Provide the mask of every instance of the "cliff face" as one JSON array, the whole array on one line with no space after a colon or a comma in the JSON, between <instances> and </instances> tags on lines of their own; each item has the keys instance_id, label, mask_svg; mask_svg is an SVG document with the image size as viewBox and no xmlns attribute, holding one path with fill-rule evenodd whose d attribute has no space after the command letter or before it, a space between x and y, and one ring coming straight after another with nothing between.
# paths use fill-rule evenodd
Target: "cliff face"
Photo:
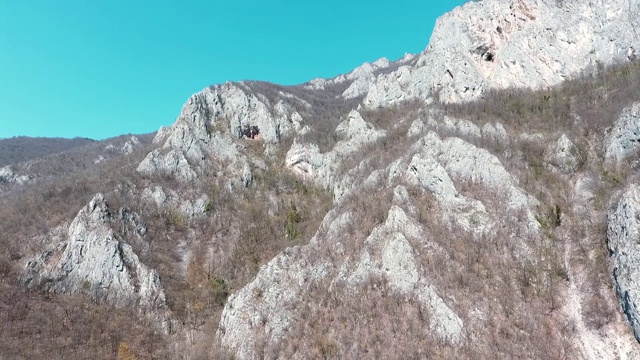
<instances>
[{"instance_id":1,"label":"cliff face","mask_svg":"<svg viewBox=\"0 0 640 360\"><path fill-rule=\"evenodd\" d=\"M542 88L555 85L599 64L605 65L635 59L640 34L634 23L640 9L640 4L632 0L600 2L586 1L525 0L505 1L478 1L470 2L444 15L438 20L427 49L406 65L400 65L398 69L372 77L366 86L358 85L361 94L365 96L364 104L371 107L386 106L406 99L431 97L436 93L441 101L450 102L465 101L478 98L488 89L515 87Z\"/></svg>"},{"instance_id":2,"label":"cliff face","mask_svg":"<svg viewBox=\"0 0 640 360\"><path fill-rule=\"evenodd\" d=\"M142 263L130 245L121 241L116 234L113 227L119 221L128 227L132 237L143 237L147 230L137 214L120 209L118 218L114 218L110 212L102 194L98 194L78 214L68 227L67 235L58 234L61 238L56 246L27 263L23 282L26 287L54 293L70 294L75 293L84 293L99 303L106 303L121 307L137 307L141 313L150 317L162 330L170 331L169 314L164 292L157 272ZM59 234L64 229L58 229Z\"/></svg>"},{"instance_id":3,"label":"cliff face","mask_svg":"<svg viewBox=\"0 0 640 360\"><path fill-rule=\"evenodd\" d=\"M622 195L617 205L611 208L608 215L608 228L609 248L612 256L614 284L623 310L632 328L636 338L640 338L640 321L638 309L638 303L640 299L640 293L638 292L637 273L640 269L638 262L640 258L638 247L638 240L640 239L639 224L640 199L638 195L638 189L636 185L631 185Z\"/></svg>"}]
</instances>

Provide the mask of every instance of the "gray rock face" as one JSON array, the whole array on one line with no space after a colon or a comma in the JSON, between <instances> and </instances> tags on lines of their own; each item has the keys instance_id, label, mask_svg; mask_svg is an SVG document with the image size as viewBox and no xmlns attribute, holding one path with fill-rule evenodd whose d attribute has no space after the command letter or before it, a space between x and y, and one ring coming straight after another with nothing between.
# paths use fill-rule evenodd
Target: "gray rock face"
<instances>
[{"instance_id":1,"label":"gray rock face","mask_svg":"<svg viewBox=\"0 0 640 360\"><path fill-rule=\"evenodd\" d=\"M142 198L147 201L154 204L160 208L166 208L174 210L183 215L186 219L191 220L203 216L206 212L206 207L209 200L208 195L203 195L193 199L185 199L176 192L170 189L164 189L158 185L151 188L145 188L142 192Z\"/></svg>"},{"instance_id":2,"label":"gray rock face","mask_svg":"<svg viewBox=\"0 0 640 360\"><path fill-rule=\"evenodd\" d=\"M448 222L454 222L464 229L475 231L481 233L488 231L493 227L493 223L481 202L469 199L459 193L454 184L452 179L482 185L495 194L503 194L505 203L511 210L525 210L527 220L526 227L531 231L536 232L538 227L533 212L529 209L536 205L537 201L526 194L517 184L514 179L502 165L499 159L484 149L479 148L458 138L447 138L443 140L435 132L430 132L414 145L413 149L419 152L412 158L407 171L399 173L391 168L390 173L401 174L411 183L418 183L433 194L447 212L444 219Z\"/></svg>"},{"instance_id":3,"label":"gray rock face","mask_svg":"<svg viewBox=\"0 0 640 360\"><path fill-rule=\"evenodd\" d=\"M508 136L506 130L501 123L496 123L494 124L488 123L482 127L482 132L483 138L498 144L503 144L503 145L507 144Z\"/></svg>"},{"instance_id":4,"label":"gray rock face","mask_svg":"<svg viewBox=\"0 0 640 360\"><path fill-rule=\"evenodd\" d=\"M330 86L334 86L338 84L349 84L348 88L342 92L342 97L348 99L357 98L366 94L378 74L391 71L398 66L408 63L414 59L416 55L410 54L405 54L405 56L397 61L391 63L387 58L382 58L372 63L364 63L347 74L341 75L331 79L316 78L304 84L305 88L316 90L323 90Z\"/></svg>"},{"instance_id":5,"label":"gray rock face","mask_svg":"<svg viewBox=\"0 0 640 360\"><path fill-rule=\"evenodd\" d=\"M306 179L314 181L319 186L333 190L336 201L346 193L337 178L342 162L346 160L353 154L367 144L373 143L385 135L385 131L376 129L361 116L356 110L352 110L346 119L337 126L335 132L339 140L331 151L321 154L316 144L303 144L295 141L286 156L286 165L295 173Z\"/></svg>"},{"instance_id":6,"label":"gray rock face","mask_svg":"<svg viewBox=\"0 0 640 360\"><path fill-rule=\"evenodd\" d=\"M32 179L28 175L23 175L15 174L11 167L12 166L6 166L0 169L0 184L5 183L15 183L21 185L27 182Z\"/></svg>"},{"instance_id":7,"label":"gray rock face","mask_svg":"<svg viewBox=\"0 0 640 360\"><path fill-rule=\"evenodd\" d=\"M125 142L121 149L121 152L126 155L131 154L134 150L136 148L140 146L140 140L135 136L131 136L129 140Z\"/></svg>"},{"instance_id":8,"label":"gray rock face","mask_svg":"<svg viewBox=\"0 0 640 360\"><path fill-rule=\"evenodd\" d=\"M183 153L175 150L171 150L163 154L163 151L156 149L151 152L139 165L137 169L139 172L150 175L155 175L159 174L171 176L183 181L193 180L198 176L185 157Z\"/></svg>"},{"instance_id":9,"label":"gray rock face","mask_svg":"<svg viewBox=\"0 0 640 360\"><path fill-rule=\"evenodd\" d=\"M81 210L68 228L67 239L48 251L27 263L23 280L26 286L56 293L86 293L98 302L108 303L120 307L137 306L143 314L147 315L166 331L169 331L168 313L165 295L157 272L142 263L129 245L119 240L111 226L112 216L102 194L97 194L86 207ZM123 210L120 215L123 220L136 224L136 232L142 236L146 231L136 214Z\"/></svg>"},{"instance_id":10,"label":"gray rock face","mask_svg":"<svg viewBox=\"0 0 640 360\"><path fill-rule=\"evenodd\" d=\"M390 210L386 222L381 226L375 229L368 238L358 260L355 264L344 263L332 285L346 282L348 286L356 288L373 276L382 276L388 280L390 285L393 290L403 294L408 294L416 299L425 310L434 316L430 326L441 338L456 342L461 341L463 337L463 322L454 311L450 309L437 293L436 289L420 276L414 255L414 251L408 237L415 239L426 236L418 225L398 205L393 205ZM400 187L395 190L402 192L404 188Z\"/></svg>"},{"instance_id":11,"label":"gray rock face","mask_svg":"<svg viewBox=\"0 0 640 360\"><path fill-rule=\"evenodd\" d=\"M617 165L640 148L640 102L636 102L631 106L623 110L620 117L612 128L607 129L604 148L605 155L605 159L609 162Z\"/></svg>"},{"instance_id":12,"label":"gray rock face","mask_svg":"<svg viewBox=\"0 0 640 360\"><path fill-rule=\"evenodd\" d=\"M615 207L611 208L608 214L608 227L607 231L608 245L613 265L613 275L614 283L622 309L630 324L636 338L640 341L640 218L640 188L636 185L631 185L625 191Z\"/></svg>"},{"instance_id":13,"label":"gray rock face","mask_svg":"<svg viewBox=\"0 0 640 360\"><path fill-rule=\"evenodd\" d=\"M227 83L209 87L193 95L184 106L176 121L170 128L161 128L154 139L154 143L162 144L162 148L151 153L147 157L139 166L138 171L149 174L158 173L176 177L182 180L191 180L207 169L212 162L229 163L227 167L221 170L229 174L235 174L239 185L248 186L252 180L250 160L243 151L242 147L234 140L245 136L244 129L255 127L259 133L251 138L255 141L259 139L268 144L279 142L281 138L301 128L303 119L288 102L305 103L293 95L280 92L274 99L252 90L253 83Z\"/></svg>"},{"instance_id":14,"label":"gray rock face","mask_svg":"<svg viewBox=\"0 0 640 360\"><path fill-rule=\"evenodd\" d=\"M554 85L599 65L631 60L640 44L640 28L636 27L640 4L634 0L593 1L581 0L487 0L469 2L440 18L427 49L417 56L409 55L395 62L382 59L332 79L315 79L290 92L249 82L229 83L207 88L189 98L173 126L161 128L153 142L159 145L137 168L141 173L168 175L184 181L194 181L207 171L232 177L237 187L250 187L259 159L246 150L254 140L266 150L286 136L296 137L284 160L287 167L299 176L333 192L336 208L330 212L309 245L286 249L265 265L251 282L229 298L222 314L218 333L223 344L241 359L260 358L259 348L273 347L286 340L300 315L323 316L313 303L303 303L319 288L332 295L346 288L349 294L360 294L371 278L383 278L391 292L407 297L429 315L429 328L444 341L458 343L474 339L464 326L485 320L481 310L471 309L472 316L463 317L440 285L430 279L419 259L436 253L443 262L450 260L419 219L422 215L415 197L429 198L429 217L438 218L438 230L461 234L471 241L484 241L499 233L513 248L514 261L536 263L527 242L544 237L534 210L540 203L526 193L497 157L479 146L489 143L506 147L509 143L549 141L545 134L509 134L500 123L475 124L465 119L415 119L403 140L411 141L406 152L372 170L361 151L389 134L370 123L355 109L335 129L336 146L322 154L318 146L294 136L310 131L303 117L315 104L300 92L331 90L326 97L363 102L367 108L390 106L406 100L457 102L478 99L486 90L513 87L539 88ZM27 281L57 292L91 291L95 297L121 305L140 303L147 309L163 309L164 296L152 270L146 268L129 247L117 239L109 227L109 213L94 204L87 207L70 227L68 241L61 247L29 263ZM639 231L640 191L635 186L626 191L619 205L609 213L609 244L615 266L614 277L624 310L638 337L640 329L636 304L640 289L637 285L640 252L635 246ZM393 205L358 243L352 244L344 237L359 211L339 208L350 193L394 192ZM639 104L625 110L606 138L604 152L608 161L619 163L635 151L640 139ZM568 137L563 135L548 148L546 160L565 174L575 174L583 157ZM163 188L146 188L142 196L157 205L175 207L191 218L200 214L206 203L205 197L186 202ZM245 128L256 126L260 133L247 139ZM110 284L108 294L92 284ZM592 196L586 190L579 193L587 200ZM85 259L101 265L90 268ZM587 176L581 186L588 188ZM581 317L580 311L570 316Z\"/></svg>"},{"instance_id":15,"label":"gray rock face","mask_svg":"<svg viewBox=\"0 0 640 360\"><path fill-rule=\"evenodd\" d=\"M404 100L415 98L428 98L438 92L439 99L445 102L455 102L475 99L489 88L524 87L537 88L557 84L601 62L607 64L630 60L640 45L640 30L634 24L640 10L640 4L633 0L619 0L596 3L584 0L561 1L547 0L522 0L516 1L486 0L469 2L439 18L427 49L408 64L403 64L394 71L382 72L369 84L364 102L369 107L385 106ZM367 85L359 84L358 89L366 89Z\"/></svg>"},{"instance_id":16,"label":"gray rock face","mask_svg":"<svg viewBox=\"0 0 640 360\"><path fill-rule=\"evenodd\" d=\"M548 162L566 174L571 174L578 168L583 161L582 155L581 155L579 150L564 133L556 143L549 153L548 158Z\"/></svg>"}]
</instances>

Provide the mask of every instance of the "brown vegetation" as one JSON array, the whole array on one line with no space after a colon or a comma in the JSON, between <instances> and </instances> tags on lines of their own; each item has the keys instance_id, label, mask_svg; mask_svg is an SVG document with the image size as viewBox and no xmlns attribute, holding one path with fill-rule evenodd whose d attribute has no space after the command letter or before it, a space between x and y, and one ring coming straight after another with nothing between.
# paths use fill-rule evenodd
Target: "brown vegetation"
<instances>
[{"instance_id":1,"label":"brown vegetation","mask_svg":"<svg viewBox=\"0 0 640 360\"><path fill-rule=\"evenodd\" d=\"M74 148L81 147L93 143L94 140L82 138L67 139L63 138L36 138L21 136L12 138L0 139L0 167L40 158L45 156L70 150Z\"/></svg>"},{"instance_id":2,"label":"brown vegetation","mask_svg":"<svg viewBox=\"0 0 640 360\"><path fill-rule=\"evenodd\" d=\"M488 92L483 100L470 103L428 106L417 100L386 109L362 110L363 117L388 135L345 159L340 167L344 173L362 163L361 176L386 167L399 157L407 155L414 139L407 139L406 132L414 119L425 121L435 113L472 120L477 126L500 121L510 134L506 144L491 143L481 139L466 139L496 155L525 191L540 201L536 219L542 230L541 237L524 234L525 214L505 211L503 195L474 182L455 184L462 194L482 201L501 226L493 236L479 238L445 225L435 198L420 188L408 188L428 240L442 251L435 255L419 243L413 244L422 276L428 279L448 305L462 318L469 341L457 346L436 337L430 329L430 315L408 296L395 294L383 278L371 277L357 298L346 289L327 290L330 284L320 284L302 299L303 317L293 324L290 338L277 348L264 349L265 354L311 358L559 358L576 356L571 341L575 328L560 311L570 282L575 280L584 297L582 318L589 327L599 329L611 322L619 310L610 283L606 243L605 213L610 197L635 174L632 168L609 169L603 166L598 137L640 93L640 64L634 63L598 70L555 88L540 91L508 90ZM214 341L220 314L228 296L252 280L260 268L286 247L307 244L313 235L323 236L322 219L334 205L331 194L293 177L284 166L284 156L293 139L282 139L278 153L266 157L261 141L249 142L245 150L265 161L265 169L257 169L252 187L230 189L219 172L225 165L212 162L210 173L203 174L197 183L181 183L172 178L139 175L134 169L154 146L148 145L127 156L114 156L93 167L94 154L68 152L40 165L41 179L36 183L0 193L0 313L4 325L0 331L0 358L115 358L174 358L181 351L194 358L229 357ZM160 335L133 311L101 305L81 296L24 291L17 280L26 260L47 247L49 231L67 222L98 192L105 193L112 212L122 208L138 214L148 230L142 242L122 231L120 237L130 244L143 262L160 273L170 307L188 341ZM285 90L314 105L304 116L311 129L303 141L318 144L323 153L336 145L335 127L358 100L344 102L334 97L345 89L337 87L326 93L262 83L245 83L246 91L258 91L274 103ZM385 221L393 197L390 189L349 194L335 211L353 213L352 223L343 236L346 256L354 257L371 231ZM175 209L156 205L140 198L143 188L158 185L189 200L205 193L210 198L202 216L191 218ZM545 151L564 132L580 148L584 161L575 174L562 174L545 162ZM589 221L577 210L572 195L574 179L579 176L591 176L596 199L587 204ZM541 142L519 138L522 132L540 133ZM331 256L333 249L324 248L325 255Z\"/></svg>"}]
</instances>

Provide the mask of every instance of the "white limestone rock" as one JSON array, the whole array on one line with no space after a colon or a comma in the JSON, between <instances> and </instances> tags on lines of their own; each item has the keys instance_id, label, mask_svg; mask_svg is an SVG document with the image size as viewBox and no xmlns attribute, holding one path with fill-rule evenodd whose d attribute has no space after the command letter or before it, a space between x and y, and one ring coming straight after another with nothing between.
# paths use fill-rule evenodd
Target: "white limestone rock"
<instances>
[{"instance_id":1,"label":"white limestone rock","mask_svg":"<svg viewBox=\"0 0 640 360\"><path fill-rule=\"evenodd\" d=\"M439 18L427 48L406 66L401 66L395 71L379 74L370 86L364 102L368 107L387 106L402 100L417 98L426 99L437 93L440 101L449 102L467 101L478 98L485 90L493 88L522 87L538 88L557 84L595 66L597 61L605 65L632 59L640 44L640 30L633 23L640 13L640 4L633 0L618 0L596 3L585 0L562 1L546 0L515 1L493 0L468 2Z\"/></svg>"},{"instance_id":2,"label":"white limestone rock","mask_svg":"<svg viewBox=\"0 0 640 360\"><path fill-rule=\"evenodd\" d=\"M336 285L346 285L348 294L357 294L366 287L365 281L371 276L384 276L388 280L392 291L414 298L418 305L430 314L430 326L442 339L456 343L464 340L465 336L461 319L438 294L436 289L421 274L413 254L414 250L409 240L421 243L422 247L430 248L430 242L414 219L409 218L400 206L394 205L390 210L386 221L374 229L360 250L360 260L356 262L344 257L342 243L343 233L352 221L352 213L337 214L335 210L330 212L321 226L326 232L318 232L308 246L288 248L262 268L252 282L230 297L223 311L218 333L223 345L232 349L239 359L253 359L261 356L258 352L261 346L274 347L289 335L291 326L300 319L302 311L306 317L324 316L313 312L314 304L305 304L301 299L318 287L329 283L328 292L336 291ZM319 246L326 247L326 242L330 242L331 255L319 250ZM406 197L406 189L398 187L398 201L404 192ZM342 263L331 263L339 258Z\"/></svg>"},{"instance_id":3,"label":"white limestone rock","mask_svg":"<svg viewBox=\"0 0 640 360\"><path fill-rule=\"evenodd\" d=\"M135 148L139 147L141 143L140 143L139 139L135 136L131 136L129 140L126 141L123 145L121 149L121 152L126 155L131 154L134 150Z\"/></svg>"},{"instance_id":4,"label":"white limestone rock","mask_svg":"<svg viewBox=\"0 0 640 360\"><path fill-rule=\"evenodd\" d=\"M359 112L352 110L346 119L339 124L335 131L340 140L336 144L333 149L321 155L317 144L302 144L296 139L287 153L285 162L287 167L300 176L314 182L321 187L334 190L334 197L339 198L336 194L344 191L334 189L339 182L338 175L342 163L367 144L373 143L386 135L386 131L377 129L363 118ZM342 189L346 184L342 184L337 187Z\"/></svg>"},{"instance_id":5,"label":"white limestone rock","mask_svg":"<svg viewBox=\"0 0 640 360\"><path fill-rule=\"evenodd\" d=\"M482 135L483 139L488 140L494 143L499 144L506 144L508 140L508 136L506 130L502 124L498 123L492 124L487 122L482 128Z\"/></svg>"},{"instance_id":6,"label":"white limestone rock","mask_svg":"<svg viewBox=\"0 0 640 360\"><path fill-rule=\"evenodd\" d=\"M571 174L579 167L583 160L579 150L564 133L563 133L554 146L548 152L547 159L549 163L559 169L566 174Z\"/></svg>"},{"instance_id":7,"label":"white limestone rock","mask_svg":"<svg viewBox=\"0 0 640 360\"><path fill-rule=\"evenodd\" d=\"M607 129L605 135L604 151L606 161L615 165L619 164L630 155L635 154L640 147L640 102L636 102L631 106L623 110L613 127Z\"/></svg>"},{"instance_id":8,"label":"white limestone rock","mask_svg":"<svg viewBox=\"0 0 640 360\"><path fill-rule=\"evenodd\" d=\"M304 88L315 90L324 90L329 87L334 86L339 84L350 83L347 89L342 93L342 97L346 99L350 99L359 97L367 93L372 83L375 79L376 74L387 71L391 68L407 62L411 60L413 55L407 54L396 62L390 62L387 58L382 58L372 63L366 62L353 70L349 74L340 75L331 79L316 78L304 84Z\"/></svg>"},{"instance_id":9,"label":"white limestone rock","mask_svg":"<svg viewBox=\"0 0 640 360\"><path fill-rule=\"evenodd\" d=\"M118 238L112 227L113 218L102 194L97 194L78 214L69 226L66 240L39 256L27 262L23 279L24 284L30 288L37 288L56 293L86 293L98 302L112 304L118 307L138 307L141 313L147 315L166 331L170 330L169 313L163 288L158 273L142 263L129 245ZM123 220L134 223L138 236L147 232L137 215L122 210L120 215Z\"/></svg>"},{"instance_id":10,"label":"white limestone rock","mask_svg":"<svg viewBox=\"0 0 640 360\"><path fill-rule=\"evenodd\" d=\"M640 341L640 283L637 279L640 279L640 188L636 185L630 185L624 192L617 204L609 210L607 220L608 224L607 229L608 245L613 266L613 276L614 284L623 312L627 318L636 338Z\"/></svg>"},{"instance_id":11,"label":"white limestone rock","mask_svg":"<svg viewBox=\"0 0 640 360\"><path fill-rule=\"evenodd\" d=\"M359 261L353 265L345 263L333 283L346 282L357 290L357 285L364 283L372 276L384 276L388 281L391 288L399 293L413 296L428 313L432 316L430 326L441 338L454 342L462 341L463 334L463 321L446 304L437 294L436 289L420 276L416 262L413 248L407 237L417 240L424 239L425 235L415 221L409 218L399 206L393 205L389 211L387 220L380 226L373 230L370 236L365 240L365 248L362 252Z\"/></svg>"},{"instance_id":12,"label":"white limestone rock","mask_svg":"<svg viewBox=\"0 0 640 360\"><path fill-rule=\"evenodd\" d=\"M6 166L1 168L0 169L0 184L5 183L9 184L14 183L20 185L24 184L30 181L31 177L27 175L21 175L17 174L12 170L11 166Z\"/></svg>"},{"instance_id":13,"label":"white limestone rock","mask_svg":"<svg viewBox=\"0 0 640 360\"><path fill-rule=\"evenodd\" d=\"M183 193L182 196L173 190L169 189L165 189L159 186L145 188L142 192L142 199L151 203L159 208L163 208L175 211L189 221L196 219L206 214L207 209L207 205L211 201L207 195L202 195L190 198Z\"/></svg>"},{"instance_id":14,"label":"white limestone rock","mask_svg":"<svg viewBox=\"0 0 640 360\"><path fill-rule=\"evenodd\" d=\"M447 171L449 175L460 180L483 185L497 194L505 194L508 206L512 209L527 209L538 204L535 200L527 195L522 189L518 187L515 178L506 170L497 157L486 150L475 146L458 138L447 138L442 140L433 132L429 133L413 146L427 156L437 160Z\"/></svg>"},{"instance_id":15,"label":"white limestone rock","mask_svg":"<svg viewBox=\"0 0 640 360\"><path fill-rule=\"evenodd\" d=\"M94 160L94 164L98 164L104 161L105 159L105 157L101 155L100 155Z\"/></svg>"},{"instance_id":16,"label":"white limestone rock","mask_svg":"<svg viewBox=\"0 0 640 360\"><path fill-rule=\"evenodd\" d=\"M322 264L304 255L300 248L288 248L262 267L253 281L239 291L228 298L221 317L218 333L223 345L233 349L236 356L240 359L253 359L258 357L255 346L261 342L272 344L278 342L285 336L290 325L294 320L301 304L300 299L301 295L317 284L326 274L326 268L329 264Z\"/></svg>"},{"instance_id":17,"label":"white limestone rock","mask_svg":"<svg viewBox=\"0 0 640 360\"><path fill-rule=\"evenodd\" d=\"M142 197L146 200L151 201L158 207L165 205L168 202L166 201L178 195L172 191L171 194L167 195L162 187L158 186L154 186L153 188L145 188L142 193Z\"/></svg>"},{"instance_id":18,"label":"white limestone rock","mask_svg":"<svg viewBox=\"0 0 640 360\"><path fill-rule=\"evenodd\" d=\"M424 123L421 119L415 119L411 124L407 132L407 137L411 138L412 137L420 135L424 130L426 127Z\"/></svg>"},{"instance_id":19,"label":"white limestone rock","mask_svg":"<svg viewBox=\"0 0 640 360\"><path fill-rule=\"evenodd\" d=\"M443 209L444 211L442 215L443 219L450 227L454 225L467 231L479 234L484 234L493 230L494 223L481 201L471 199L459 194L445 168L430 156L423 154L416 154L411 161L405 176L409 184L415 184L420 185L426 190L433 194Z\"/></svg>"},{"instance_id":20,"label":"white limestone rock","mask_svg":"<svg viewBox=\"0 0 640 360\"><path fill-rule=\"evenodd\" d=\"M190 98L184 106L175 123L168 128L161 128L153 142L157 144L162 144L162 148L151 152L139 166L138 171L149 174L159 173L175 177L183 181L194 180L199 174L211 170L210 163L229 163L228 168L222 169L245 185L251 182L252 175L247 173L247 164L252 162L245 153L242 146L236 140L242 137L242 129L251 126L257 126L259 133L253 141L261 140L267 143L278 143L282 136L287 136L302 126L302 117L283 100L272 103L263 95L252 90L247 83L227 83L206 88Z\"/></svg>"},{"instance_id":21,"label":"white limestone rock","mask_svg":"<svg viewBox=\"0 0 640 360\"><path fill-rule=\"evenodd\" d=\"M305 144L298 142L297 137L287 153L285 162L287 167L304 180L312 180L316 178L315 171L323 166L323 157L319 150L318 146L314 144Z\"/></svg>"},{"instance_id":22,"label":"white limestone rock","mask_svg":"<svg viewBox=\"0 0 640 360\"><path fill-rule=\"evenodd\" d=\"M145 159L138 166L137 171L149 175L162 175L171 176L183 181L188 181L196 179L197 175L187 160L182 152L175 150L171 150L163 154L162 150L157 149L149 153Z\"/></svg>"}]
</instances>

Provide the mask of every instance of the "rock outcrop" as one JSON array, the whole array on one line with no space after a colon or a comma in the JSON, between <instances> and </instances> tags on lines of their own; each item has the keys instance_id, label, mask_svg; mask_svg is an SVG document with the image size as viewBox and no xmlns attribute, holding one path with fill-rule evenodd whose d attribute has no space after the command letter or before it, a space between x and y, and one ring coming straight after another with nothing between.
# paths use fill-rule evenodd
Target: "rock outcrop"
<instances>
[{"instance_id":1,"label":"rock outcrop","mask_svg":"<svg viewBox=\"0 0 640 360\"><path fill-rule=\"evenodd\" d=\"M326 321L328 313L354 297L375 298L376 291L393 306L421 316L416 332L433 340L433 344L455 347L482 343L483 337L511 337L509 345L524 343L532 333L551 333L577 324L583 344L601 336L583 321L581 293L571 268L572 245L558 245L561 233L575 230L561 225L570 216L589 216L589 206L560 214L564 184L553 184L553 190L536 188L546 181L575 179L575 202L596 202L598 174L582 172L582 164L594 152L582 154L575 144L586 147L589 139L558 133L515 134L500 123L450 117L437 102L462 102L481 98L487 90L514 87L545 88L604 65L633 60L640 43L640 30L636 26L640 5L636 0L593 1L581 0L486 0L469 2L439 19L428 47L419 55L408 55L392 63L384 58L332 79L315 79L301 85L288 87L258 82L229 83L208 87L190 97L173 125L159 130L153 142L158 146L136 167L146 182L131 192L147 203L179 213L188 228L206 213L215 212L198 181L214 179L232 193L251 186L264 172L271 160L284 161L284 167L303 180L333 193L333 206L308 244L286 248L264 265L253 279L226 300L217 334L223 346L240 359L270 358L297 337L298 347L323 347L300 335L306 325ZM168 306L158 273L141 262L127 236L143 242L147 229L139 216L125 208L113 215L99 193L74 219L61 243L27 263L23 281L26 286L56 293L85 293L96 301L123 307L136 306L168 332L170 325ZM640 340L640 288L634 279L640 277L640 187L630 186L608 215L608 238L614 269L614 282L625 315ZM616 124L605 134L603 150L599 137L595 142L609 164L622 165L640 146L640 102L624 110ZM230 259L245 249L237 243L221 246L221 238L188 230L178 244L185 270L196 245L209 251L201 262L206 262L212 248L228 249ZM376 107L391 107L413 99L425 100L410 118L379 119L367 118ZM542 142L550 145L538 153L545 164L531 171L527 145ZM342 318L330 335L349 339L354 325ZM325 144L312 138L312 127L324 119L329 140ZM399 330L376 333L378 344L392 345ZM175 190L154 183L155 175L179 179ZM0 170L0 182L23 182L8 167ZM140 144L133 137L122 146L109 148L129 154ZM294 186L287 184L264 197L279 206L278 194ZM361 310L366 318L375 319L383 305ZM236 228L224 229L221 236L240 237ZM271 221L282 221L276 211L266 211ZM127 231L114 231L114 221L122 221ZM467 275L474 273L478 284L468 284ZM377 145L383 142L388 153L377 152ZM604 340L625 331L609 331ZM240 206L229 217L242 217ZM343 346L343 358L354 349ZM558 357L573 353L567 346ZM256 265L266 259L256 256L252 260ZM487 327L493 333L479 335Z\"/></svg>"},{"instance_id":2,"label":"rock outcrop","mask_svg":"<svg viewBox=\"0 0 640 360\"><path fill-rule=\"evenodd\" d=\"M564 133L558 140L553 148L549 152L547 159L550 164L566 174L572 174L583 162L583 158L577 147Z\"/></svg>"},{"instance_id":3,"label":"rock outcrop","mask_svg":"<svg viewBox=\"0 0 640 360\"><path fill-rule=\"evenodd\" d=\"M165 331L170 331L169 313L163 288L158 273L143 264L130 245L120 240L112 227L114 220L102 194L97 194L78 214L69 226L66 240L59 243L53 248L27 262L23 282L28 287L56 293L70 294L75 293L85 293L99 303L107 303L120 307L136 307ZM142 237L147 231L137 215L124 209L119 212L122 221L133 225L135 234Z\"/></svg>"},{"instance_id":4,"label":"rock outcrop","mask_svg":"<svg viewBox=\"0 0 640 360\"><path fill-rule=\"evenodd\" d=\"M333 190L335 199L338 200L348 192L343 188L338 180L343 163L348 160L355 153L366 145L374 143L386 135L386 131L377 129L365 120L358 111L352 110L346 119L339 124L335 130L335 135L339 139L333 148L328 152L321 154L318 145L299 143L296 139L287 154L285 163L292 171L303 178L314 182L321 187Z\"/></svg>"},{"instance_id":5,"label":"rock outcrop","mask_svg":"<svg viewBox=\"0 0 640 360\"><path fill-rule=\"evenodd\" d=\"M251 283L229 298L222 315L219 333L224 345L233 349L239 358L248 359L257 358L256 345L261 344L266 347L275 346L289 336L291 329L304 311L306 316L318 317L321 313L308 313L309 308L317 305L305 303L305 299L313 296L318 287L329 286L325 291L333 292L337 296L351 296L364 291L371 278L381 277L387 280L391 290L416 301L419 307L431 315L430 328L445 341L458 342L464 337L463 322L438 294L438 290L428 282L416 264L415 241L426 247L433 246L414 220L406 215L403 209L394 205L388 212L386 221L374 229L361 248L355 262L346 257L339 266L331 262L331 257L340 256L347 244L342 242L340 234L345 231L352 219L349 213L329 215L324 224L328 230L324 236L317 235L308 246L287 249L263 267L257 276ZM328 241L336 253L318 256Z\"/></svg>"},{"instance_id":6,"label":"rock outcrop","mask_svg":"<svg viewBox=\"0 0 640 360\"><path fill-rule=\"evenodd\" d=\"M617 204L610 209L608 215L608 226L607 233L609 250L613 265L613 275L614 285L623 311L627 318L636 337L640 342L640 283L638 279L640 279L640 188L636 185L630 185L624 192Z\"/></svg>"},{"instance_id":7,"label":"rock outcrop","mask_svg":"<svg viewBox=\"0 0 640 360\"><path fill-rule=\"evenodd\" d=\"M155 186L152 188L145 188L142 192L142 199L143 199L154 204L159 208L166 208L170 210L176 211L187 219L190 220L203 216L207 211L207 204L209 204L209 199L207 195L203 195L195 199L184 199L176 192L170 189L164 189L159 186Z\"/></svg>"},{"instance_id":8,"label":"rock outcrop","mask_svg":"<svg viewBox=\"0 0 640 360\"><path fill-rule=\"evenodd\" d=\"M138 167L138 171L148 174L164 174L183 180L192 180L205 171L212 171L209 165L213 163L224 163L226 167L215 170L223 171L227 174L236 174L237 183L246 186L250 184L252 164L245 151L245 147L234 140L244 137L244 129L252 129L254 134L250 136L251 141L262 141L267 144L279 142L283 136L288 136L301 127L302 118L296 110L294 105L304 108L311 105L294 95L277 91L267 85L262 91L258 88L261 84L248 82L246 83L228 83L207 88L192 96L184 106L176 121L170 128L161 128L154 139L154 143L161 144L161 148L150 153Z\"/></svg>"},{"instance_id":9,"label":"rock outcrop","mask_svg":"<svg viewBox=\"0 0 640 360\"><path fill-rule=\"evenodd\" d=\"M636 49L640 48L640 31L634 24L634 20L640 13L640 4L632 0L620 0L596 3L582 0L561 1L549 0L488 0L468 2L438 19L427 49L409 62L400 62L394 65L398 69L387 71L379 71L372 82L372 76L364 77L368 82L359 84L344 96L365 95L364 103L370 107L387 106L397 102L414 98L426 99L433 96L444 102L455 102L475 99L488 89L514 87L540 88L558 84L600 64L609 64L635 59Z\"/></svg>"},{"instance_id":10,"label":"rock outcrop","mask_svg":"<svg viewBox=\"0 0 640 360\"><path fill-rule=\"evenodd\" d=\"M604 154L607 161L615 165L618 165L629 156L637 152L640 147L640 102L636 102L631 106L623 110L619 118L611 128L607 129L605 136Z\"/></svg>"},{"instance_id":11,"label":"rock outcrop","mask_svg":"<svg viewBox=\"0 0 640 360\"><path fill-rule=\"evenodd\" d=\"M140 140L135 136L131 136L124 144L121 149L121 152L126 155L127 155L131 154L134 150L136 148L140 146L141 144Z\"/></svg>"},{"instance_id":12,"label":"rock outcrop","mask_svg":"<svg viewBox=\"0 0 640 360\"><path fill-rule=\"evenodd\" d=\"M6 183L9 184L13 183L21 185L27 183L32 178L27 175L23 175L15 174L11 167L12 166L6 166L0 169L0 184Z\"/></svg>"}]
</instances>

